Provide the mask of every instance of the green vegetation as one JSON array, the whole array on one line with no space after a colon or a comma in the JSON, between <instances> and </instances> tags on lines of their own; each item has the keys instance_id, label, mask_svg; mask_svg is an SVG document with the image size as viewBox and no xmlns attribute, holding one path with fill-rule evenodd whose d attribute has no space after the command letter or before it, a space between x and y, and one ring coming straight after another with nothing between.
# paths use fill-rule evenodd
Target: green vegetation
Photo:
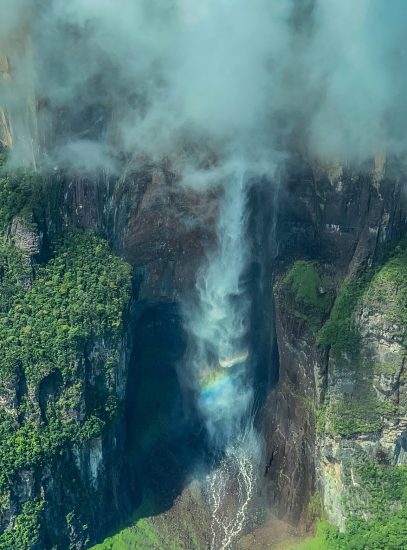
<instances>
[{"instance_id":1,"label":"green vegetation","mask_svg":"<svg viewBox=\"0 0 407 550\"><path fill-rule=\"evenodd\" d=\"M61 184L25 171L7 172L7 151L0 147L0 395L3 406L0 410L0 515L10 507L10 492L20 470L39 470L46 464L52 468L66 458L68 449L101 435L115 417L120 404L116 395L115 375L118 358L118 345L123 326L122 316L130 297L131 267L110 253L106 241L89 232L74 232L59 241ZM45 215L50 222L52 258L45 266L34 264L9 241L4 239L15 216L23 219L26 225L44 220ZM46 501L27 501L17 516L15 525L0 535L0 550L14 548L29 549L41 543L42 512ZM75 510L75 519L68 509L65 535L61 530L61 545L68 544L66 533L80 530L87 512L92 490L75 480L79 509ZM92 367L91 380L85 378L84 370L89 361ZM73 480L77 475L75 466L67 462L70 474ZM70 527L68 518L75 522L75 527Z\"/></svg>"},{"instance_id":2,"label":"green vegetation","mask_svg":"<svg viewBox=\"0 0 407 550\"><path fill-rule=\"evenodd\" d=\"M365 460L367 461L357 461L355 465L355 472L360 481L360 485L367 494L369 498L363 505L363 511L368 513L373 516L380 516L384 512L407 506L407 465L396 466L388 465L382 465L377 462ZM353 490L358 494L355 487Z\"/></svg>"},{"instance_id":3,"label":"green vegetation","mask_svg":"<svg viewBox=\"0 0 407 550\"><path fill-rule=\"evenodd\" d=\"M325 413L326 423L323 431L334 435L338 434L347 437L357 433L365 433L379 431L383 426L383 416L390 416L396 414L395 406L391 402L379 400L372 386L372 382L360 380L357 386L356 397L350 398L345 398L327 407Z\"/></svg>"},{"instance_id":4,"label":"green vegetation","mask_svg":"<svg viewBox=\"0 0 407 550\"><path fill-rule=\"evenodd\" d=\"M308 516L310 521L314 521L319 519L322 516L323 512L323 503L320 494L316 493L311 496L308 507Z\"/></svg>"},{"instance_id":5,"label":"green vegetation","mask_svg":"<svg viewBox=\"0 0 407 550\"><path fill-rule=\"evenodd\" d=\"M319 332L317 338L317 342L322 346L331 348L333 352L337 355L344 351L352 353L359 348L360 344L359 336L353 324L353 314L358 304L369 281L370 273L356 279L346 278L339 289L329 318Z\"/></svg>"},{"instance_id":6,"label":"green vegetation","mask_svg":"<svg viewBox=\"0 0 407 550\"><path fill-rule=\"evenodd\" d=\"M5 391L24 375L29 388L35 389L46 376L58 372L61 376L63 385L59 399L48 404L46 426L35 421L35 406L27 397L20 403L19 414L29 418L18 430L14 419L6 411L1 414L0 432L3 443L0 449L0 486L3 490L11 484L14 473L24 467L32 467L50 459L67 442L89 439L98 435L116 410L113 392L100 390L91 413L81 426L70 412L78 406L83 392L78 353L84 353L86 345L100 337L112 342L111 351L104 358L104 376L107 381L113 376L113 370L117 359L115 346L122 326L122 312L129 298L130 286L130 268L126 263L110 254L106 242L92 234L77 233L56 246L56 255L45 267L37 269L37 277L30 289L24 293L14 269L18 261L8 262L5 289L9 307L0 320L1 355L0 360L1 388Z\"/></svg>"},{"instance_id":7,"label":"green vegetation","mask_svg":"<svg viewBox=\"0 0 407 550\"><path fill-rule=\"evenodd\" d=\"M5 234L15 216L22 218L28 226L32 221L41 222L46 217L48 221L48 230L52 239L59 230L61 221L61 204L63 200L63 188L60 180L54 177L54 174L42 175L26 169L17 169L9 170L6 164L8 150L0 145L0 233Z\"/></svg>"},{"instance_id":8,"label":"green vegetation","mask_svg":"<svg viewBox=\"0 0 407 550\"><path fill-rule=\"evenodd\" d=\"M359 484L353 488L355 496L363 499L363 509L358 510L346 521L346 533L340 533L338 529L330 525L324 519L318 523L315 536L295 547L296 550L404 550L407 546L407 466L383 466L373 462L357 462L355 470Z\"/></svg>"},{"instance_id":9,"label":"green vegetation","mask_svg":"<svg viewBox=\"0 0 407 550\"><path fill-rule=\"evenodd\" d=\"M391 323L394 329L393 336L404 339L404 345L407 346L406 336L407 320L407 248L403 248L399 245L395 250L393 256L377 271L372 280L363 297L363 303L372 310L379 311L382 317L389 323Z\"/></svg>"},{"instance_id":10,"label":"green vegetation","mask_svg":"<svg viewBox=\"0 0 407 550\"><path fill-rule=\"evenodd\" d=\"M140 519L134 526L123 530L113 537L108 538L102 543L94 547L93 550L165 550L179 550L175 547L165 546L161 543L157 533L148 519Z\"/></svg>"},{"instance_id":11,"label":"green vegetation","mask_svg":"<svg viewBox=\"0 0 407 550\"><path fill-rule=\"evenodd\" d=\"M354 381L351 395L343 397L342 401L325 405L324 423L319 421L318 426L329 433L347 436L358 433L377 431L383 427L385 418L397 416L397 405L389 401L379 400L373 386L373 377L378 374L394 374L401 371L403 356L402 352L387 363L380 363L376 360L372 360L364 349L355 322L355 313L364 310L372 315L377 314L388 323L389 337L400 342L406 347L407 307L407 248L399 245L382 265L368 270L357 278L345 279L339 290L329 318L318 333L317 342L322 346L330 348L338 375L340 370L344 371L342 375Z\"/></svg>"},{"instance_id":12,"label":"green vegetation","mask_svg":"<svg viewBox=\"0 0 407 550\"><path fill-rule=\"evenodd\" d=\"M290 287L294 294L297 301L306 306L318 309L326 309L326 296L319 293L319 288L322 287L322 281L315 267L311 262L305 261L296 261L284 279L284 283Z\"/></svg>"},{"instance_id":13,"label":"green vegetation","mask_svg":"<svg viewBox=\"0 0 407 550\"><path fill-rule=\"evenodd\" d=\"M204 540L206 523L202 526L202 521L209 522L210 518L206 517L200 521L199 510L189 506L181 509L175 517L165 513L148 517L146 509L143 514L140 508L133 525L107 538L101 543L93 547L92 550L202 550L208 546Z\"/></svg>"},{"instance_id":14,"label":"green vegetation","mask_svg":"<svg viewBox=\"0 0 407 550\"><path fill-rule=\"evenodd\" d=\"M14 216L18 215L24 218L31 219L32 215L39 212L45 200L45 192L42 180L34 174L21 171L13 174L0 173L0 231L4 231L6 227L10 224Z\"/></svg>"},{"instance_id":15,"label":"green vegetation","mask_svg":"<svg viewBox=\"0 0 407 550\"><path fill-rule=\"evenodd\" d=\"M389 338L407 348L407 247L403 244L390 253L382 264L345 280L340 287L329 318L318 332L317 341L321 346L330 349L337 378L343 379L346 389L340 399L328 395L326 401L316 412L318 429L323 432L348 437L358 433L373 432L382 429L388 419L397 418L401 404L387 400L380 400L373 386L374 376L378 374L395 374L401 370L404 353L390 355L387 363L380 363L363 344L355 322L362 311L372 317L374 323L375 316L380 316L380 321L385 320ZM395 550L407 548L407 467L386 465L360 457L352 462L352 482L347 483L349 492L344 503L348 514L345 533L332 526L324 519L319 522L314 537L296 546L296 550L375 550L390 549Z\"/></svg>"},{"instance_id":16,"label":"green vegetation","mask_svg":"<svg viewBox=\"0 0 407 550\"><path fill-rule=\"evenodd\" d=\"M321 520L317 524L315 535L311 538L292 547L291 550L333 550L334 547L330 545L330 540L332 537L332 535L335 531L333 527L326 521Z\"/></svg>"},{"instance_id":17,"label":"green vegetation","mask_svg":"<svg viewBox=\"0 0 407 550\"><path fill-rule=\"evenodd\" d=\"M64 446L83 442L98 436L103 431L106 421L96 416L89 416L81 426L72 419L51 418L48 424L44 425L30 421L26 421L21 428L16 428L14 420L4 414L0 422L0 434L2 443L0 447L0 491L5 492L11 487L16 473L20 470L45 465L61 454Z\"/></svg>"},{"instance_id":18,"label":"green vegetation","mask_svg":"<svg viewBox=\"0 0 407 550\"><path fill-rule=\"evenodd\" d=\"M9 412L6 407L0 411L0 488L2 502L13 484L18 471L50 464L63 455L64 448L87 441L100 435L115 415L118 405L115 390L114 375L118 357L117 347L123 324L122 320L123 312L129 300L131 275L130 266L110 253L107 242L91 233L76 232L55 245L53 258L44 266L34 267L34 280L28 291L24 282L33 272L26 259L9 243L0 246L0 291L1 295L0 340L0 390L5 399L10 399ZM0 536L0 548L29 548L39 532L42 504L27 503L17 518L16 527ZM86 388L86 416L82 419L78 413L85 398L83 371L84 358L99 341L98 356L92 359L95 372L94 387ZM17 385L22 387L16 404L15 399Z\"/></svg>"},{"instance_id":19,"label":"green vegetation","mask_svg":"<svg viewBox=\"0 0 407 550\"><path fill-rule=\"evenodd\" d=\"M378 311L388 322L397 325L395 336L405 337L407 324L407 249L406 245L399 245L383 265L375 269L369 269L363 274L356 277L345 279L338 291L336 299L329 318L318 334L318 343L332 348L333 352L351 351L359 346L359 337L353 323L353 315L358 306L363 306L373 311Z\"/></svg>"},{"instance_id":20,"label":"green vegetation","mask_svg":"<svg viewBox=\"0 0 407 550\"><path fill-rule=\"evenodd\" d=\"M146 492L141 503L136 512L132 525L107 538L101 543L93 547L92 550L180 550L180 545L173 545L169 542L163 529L158 527L160 523L159 518L151 517L155 508L154 495ZM155 524L158 518L158 525Z\"/></svg>"},{"instance_id":21,"label":"green vegetation","mask_svg":"<svg viewBox=\"0 0 407 550\"><path fill-rule=\"evenodd\" d=\"M302 318L307 320L311 328L315 331L320 327L323 319L329 312L331 301L326 289L326 285L314 264L308 261L299 260L295 262L285 277L283 281L294 304L293 310L297 317Z\"/></svg>"},{"instance_id":22,"label":"green vegetation","mask_svg":"<svg viewBox=\"0 0 407 550\"><path fill-rule=\"evenodd\" d=\"M28 501L23 506L22 512L17 517L15 526L11 529L5 530L0 536L0 550L10 550L14 549L25 550L31 550L35 545L39 543L41 518L44 506L44 501Z\"/></svg>"},{"instance_id":23,"label":"green vegetation","mask_svg":"<svg viewBox=\"0 0 407 550\"><path fill-rule=\"evenodd\" d=\"M7 314L17 297L22 296L25 290L24 285L25 281L32 275L32 271L31 267L24 257L21 252L16 249L12 244L8 243L0 242L0 315Z\"/></svg>"},{"instance_id":24,"label":"green vegetation","mask_svg":"<svg viewBox=\"0 0 407 550\"><path fill-rule=\"evenodd\" d=\"M0 321L0 339L2 343L0 362L1 384L11 379L22 369L29 384L37 384L47 375L58 369L62 374L65 383L74 382L76 371L76 353L83 349L90 338L104 337L117 338L122 325L122 311L129 298L130 284L130 268L124 261L109 254L107 243L92 234L77 233L56 246L56 255L46 266L38 269L35 280L30 290L24 294L16 284L13 302Z\"/></svg>"},{"instance_id":25,"label":"green vegetation","mask_svg":"<svg viewBox=\"0 0 407 550\"><path fill-rule=\"evenodd\" d=\"M6 163L7 162L8 154L7 148L0 143L0 169L2 169Z\"/></svg>"}]
</instances>

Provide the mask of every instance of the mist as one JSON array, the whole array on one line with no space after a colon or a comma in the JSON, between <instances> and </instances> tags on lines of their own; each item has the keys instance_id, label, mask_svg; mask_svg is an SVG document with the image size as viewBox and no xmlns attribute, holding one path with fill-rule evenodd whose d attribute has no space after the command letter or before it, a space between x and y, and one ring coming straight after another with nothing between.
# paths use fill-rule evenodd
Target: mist
<instances>
[{"instance_id":1,"label":"mist","mask_svg":"<svg viewBox=\"0 0 407 550\"><path fill-rule=\"evenodd\" d=\"M79 0L65 1L3 0L0 27L0 51L8 58L8 68L1 67L0 104L9 117L14 142L13 159L14 164L31 164L34 157L39 165L55 164L91 170L99 166L117 170L119 159L143 153L157 159L165 155L179 159L190 145L198 143L202 150L209 149L227 157L237 142L247 158L257 162L269 158L273 151L285 151L295 146L311 155L327 160L365 160L380 151L404 155L407 146L404 131L407 115L405 103L407 57L403 34L407 21L407 4L401 0L385 4L379 0L314 0L273 2L266 0L204 0L198 3L191 0ZM90 155L80 154L81 145Z\"/></svg>"},{"instance_id":2,"label":"mist","mask_svg":"<svg viewBox=\"0 0 407 550\"><path fill-rule=\"evenodd\" d=\"M195 305L187 302L184 307L184 314L187 330L190 334L190 346L186 361L190 376L189 383L198 395L197 402L211 440L217 448L227 445L245 426L252 402L252 388L247 371L249 360L249 353L247 341L249 309L249 300L242 281L242 276L250 256L247 249L246 228L246 203L244 167L235 167L224 183L224 195L221 199L217 228L217 246L210 250L197 276L197 300Z\"/></svg>"}]
</instances>

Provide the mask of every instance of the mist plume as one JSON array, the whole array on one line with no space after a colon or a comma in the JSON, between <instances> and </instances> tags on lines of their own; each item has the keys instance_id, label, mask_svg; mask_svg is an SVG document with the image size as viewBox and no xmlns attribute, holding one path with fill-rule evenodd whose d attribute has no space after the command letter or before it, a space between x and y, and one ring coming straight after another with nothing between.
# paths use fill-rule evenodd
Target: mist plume
<instances>
[{"instance_id":1,"label":"mist plume","mask_svg":"<svg viewBox=\"0 0 407 550\"><path fill-rule=\"evenodd\" d=\"M29 162L33 154L42 162L83 167L85 157L77 153L81 147L89 149L89 170L101 165L114 170L120 155L130 156L143 150L156 159L165 154L177 155L191 140L225 150L237 135L249 154L267 156L272 149L284 149L295 138L308 153L326 159L363 160L382 150L403 155L407 146L404 131L407 115L404 97L407 86L406 53L403 37L407 16L407 4L401 0L386 4L378 0L320 0L286 1L204 0L198 3L191 0L79 0L65 1L3 0L0 28L0 51L8 57L8 67L1 66L0 104L9 116L16 146L13 153L15 164Z\"/></svg>"}]
</instances>

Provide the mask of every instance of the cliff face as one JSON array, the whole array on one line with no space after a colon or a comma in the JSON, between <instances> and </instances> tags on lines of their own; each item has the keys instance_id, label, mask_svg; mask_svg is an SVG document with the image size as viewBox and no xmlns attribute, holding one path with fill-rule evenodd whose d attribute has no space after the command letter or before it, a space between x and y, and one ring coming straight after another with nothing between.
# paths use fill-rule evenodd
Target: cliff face
<instances>
[{"instance_id":1,"label":"cliff face","mask_svg":"<svg viewBox=\"0 0 407 550\"><path fill-rule=\"evenodd\" d=\"M10 467L2 492L1 526L4 530L4 543L50 549L57 540L60 547L85 548L130 515L147 489L142 478L162 479L159 507L168 506L179 490L187 463L194 450L183 444L186 456L177 456L179 421L176 429L170 424L145 444L158 423L166 422L180 404L180 391L174 367L183 349L182 331L177 306L181 294L193 285L196 269L202 258L202 241L214 238L211 231L214 197L181 191L174 183L174 175L164 166L145 165L121 178L86 178L56 174L23 184L23 175L18 175L16 187L8 175L2 179L2 224L7 251L2 251L2 282L5 290L10 291L10 303L4 304L4 312L11 318L13 308L24 314L22 322L6 319L3 337L10 340L2 365L1 409L10 424L4 424L6 441L4 461L6 465L22 453L17 440L33 432L33 441L27 442L26 456ZM128 264L109 254L103 237L109 239L112 250L127 260ZM129 264L134 267L133 290L129 292ZM4 373L11 365L15 370L9 380ZM28 338L32 338L32 344L20 339L19 330ZM30 539L23 526L31 521ZM8 256L9 251L16 259L18 269ZM163 382L162 389L156 378L158 371ZM173 469L170 481L163 473ZM17 287L9 288L9 278Z\"/></svg>"},{"instance_id":2,"label":"cliff face","mask_svg":"<svg viewBox=\"0 0 407 550\"><path fill-rule=\"evenodd\" d=\"M12 538L4 539L5 546L51 548L57 540L62 547L84 548L116 525L139 504L143 494L157 488L143 487L143 477L155 480L162 507L169 508L185 480L185 465L193 456L198 428L186 428L187 446L166 417L182 418L181 393L174 366L182 356L184 343L178 307L180 298L191 289L206 246L212 239L217 196L182 189L168 160L157 164L141 158L129 163L121 176L89 177L55 171L27 193L27 187L2 186L0 221L6 244L19 251L18 269L8 249L1 252L0 279L8 284L7 269L11 266L19 294L2 311L13 327L22 307L24 316L18 335L6 333L20 342L16 362L11 339L4 365L13 364L13 374L1 381L0 406L4 421L6 477L0 500L0 525ZM405 363L405 244L394 250L407 228L407 209L402 171L395 160L378 155L372 164L357 168L336 165L324 166L292 156L275 197L269 190L257 189L250 196L253 261L249 274L253 297L253 341L259 365L258 394L264 402L262 420L267 452L265 469L267 500L276 516L309 528L319 508L317 494L330 521L344 530L346 517L373 515L379 477L394 476L393 466L407 462ZM49 265L57 241L77 229L96 232L108 241L112 251L133 267L132 290L125 299L115 294L114 282L109 300L119 299L124 316L111 335L111 326L76 340L74 354L49 357L44 369L33 344L30 358L21 355L38 317L61 320L56 336L50 327L34 326L46 332L41 345L51 347L71 328L83 329L83 318L74 326L65 321L59 296L55 296L49 309L42 304L41 282L52 284L41 276L39 267ZM25 111L0 110L1 143L21 149L34 169L43 143L37 131L31 88L26 86ZM81 290L81 272L76 264L73 289L60 280L55 290L63 296ZM0 56L0 77L4 86L11 77L8 59ZM389 494L388 509L397 509L401 497ZM168 470L176 483L167 488ZM30 303L31 295L40 295L40 303ZM275 333L277 354L269 345ZM102 287L106 286L106 274L101 271ZM72 242L60 254L70 254ZM34 537L26 542L27 527ZM6 296L11 287L2 285ZM32 437L33 445L22 445ZM96 251L101 242L88 249Z\"/></svg>"},{"instance_id":3,"label":"cliff face","mask_svg":"<svg viewBox=\"0 0 407 550\"><path fill-rule=\"evenodd\" d=\"M250 223L254 255L251 275L258 297L253 312L253 336L263 368L258 380L259 391L265 398L263 426L267 449L266 465L267 495L274 514L309 528L314 518L316 495L320 493L325 511L332 522L342 528L350 514L367 514L368 491L360 497L360 487L366 485L366 473L358 465L365 463L387 467L405 462L405 351L403 321L404 287L402 283L404 247L391 251L405 230L406 210L402 184L392 173L392 163L388 160L384 174L373 167L361 173L338 167L322 168L294 159L275 200L267 189L258 188L249 201L254 214ZM3 498L2 527L9 529L19 526L19 517L27 517L27 503L40 503L41 509L28 512L44 518L38 544L49 547L57 538L82 549L118 522L140 502L144 475L166 485L165 471L171 466L175 486L165 488L162 506L168 508L183 484L184 468L199 443L193 441L183 457L178 455L179 433L163 419L179 405L181 392L172 366L183 356L182 329L177 311L178 300L193 285L196 269L202 260L203 243L211 240L216 197L180 191L168 166L146 164L120 178L89 179L58 174L41 184L50 191L40 207L14 215L6 230L7 239L22 253L24 267L19 282L25 294L36 288L38 264L48 264L56 238L78 228L98 232L110 240L112 249L134 266L132 305L116 340L103 333L87 337L85 346L77 349L72 368L84 389L59 418L73 418L86 433L78 439L71 435L57 446L58 457L40 452L41 460L16 468ZM50 411L73 391L69 378L57 369L47 370L31 383L23 369L2 392L2 406L21 429L30 422L43 428L50 424ZM112 417L100 417L105 427L96 429L86 423L95 413L93 393L115 394L118 407ZM155 394L161 396L152 409L150 372L159 370L167 385L161 389L154 377ZM278 360L270 354L273 302ZM129 434L151 429L156 436L137 436L132 444ZM274 271L274 300L267 281ZM28 412L23 414L21 404L25 399L31 404ZM278 362L278 379L273 390L274 371ZM105 368L113 356L117 357L111 370ZM276 258L271 262L263 256L265 250ZM158 347L165 352L159 358L153 350Z\"/></svg>"},{"instance_id":4,"label":"cliff face","mask_svg":"<svg viewBox=\"0 0 407 550\"><path fill-rule=\"evenodd\" d=\"M0 54L0 83L8 104L0 106L0 164L6 156L3 145L12 150L28 171L18 173L16 177L0 176L0 230L8 251L0 250L0 281L8 293L9 278L13 283L10 300L4 307L7 318L2 336L10 338L9 351L2 363L0 402L1 428L5 439L3 461L9 469L1 490L0 547L84 548L124 520L140 503L143 491L143 477L162 478L171 461L167 457L177 453L176 433L162 419L173 414L173 400L179 411L180 391L173 365L183 350L182 329L177 308L180 296L193 286L197 266L202 260L203 244L213 238L214 197L180 189L167 161L155 165L142 157L127 165L120 176L68 174L56 168L38 177L36 170L55 140L63 141L70 123L83 129L93 124L91 112L72 122L69 115L35 97L29 33L21 32L9 46L8 56ZM175 457L172 477L177 481L160 493L160 506L169 505L184 474L183 467L175 468L176 462L187 463L187 457ZM70 239L77 230L86 232L78 261L68 270L75 244ZM19 78L24 97L11 97L9 83ZM23 357L26 345L19 332L33 340L31 357ZM25 59L24 71L13 71L13 55ZM164 423L163 433L153 436L154 444L143 446L157 426ZM105 238L112 252L126 261L128 266L107 254ZM87 252L92 257L100 254L100 262L87 266ZM163 331L167 334L161 345L165 349L161 356L156 347ZM25 315L20 326L12 315L15 309ZM151 379L151 372L159 372L163 386ZM101 242L86 241L86 235L96 233ZM131 293L129 283L128 265L134 268ZM92 287L84 283L92 274L97 276ZM47 347L56 353L41 361ZM42 327L42 317L57 325ZM8 379L4 374L11 364L14 372ZM92 304L86 304L86 296L92 296ZM143 334L148 345L140 341L139 334ZM148 414L144 427L139 420ZM84 261L87 271L83 272L80 261ZM111 294L103 295L106 284ZM61 239L64 244L55 257ZM64 298L77 295L78 300Z\"/></svg>"},{"instance_id":5,"label":"cliff face","mask_svg":"<svg viewBox=\"0 0 407 550\"><path fill-rule=\"evenodd\" d=\"M384 491L378 471L383 471L383 478L394 474L393 466L405 463L405 344L404 245L394 248L406 229L406 204L402 178L398 179L396 162L388 159L385 167L380 157L371 168L366 167L364 176L341 167L304 166L288 177L288 187L281 194L277 236L280 245L276 265L274 289L277 342L279 353L279 380L267 399L265 427L269 463L267 469L270 497L280 516L308 527L322 507L329 520L343 530L348 517L374 518L377 492ZM400 506L399 497L389 492L384 510Z\"/></svg>"},{"instance_id":6,"label":"cliff face","mask_svg":"<svg viewBox=\"0 0 407 550\"><path fill-rule=\"evenodd\" d=\"M6 548L46 548L55 546L82 548L94 534L117 519L126 500L122 498L123 429L119 414L124 402L131 334L123 320L127 319L130 296L130 268L121 260L111 255L104 240L91 234L74 233L53 244L53 256L46 262L40 260L44 241L44 233L33 219L28 220L26 212L6 227L7 238L1 246L1 340L0 425L2 440L0 456L1 527L0 546Z\"/></svg>"}]
</instances>

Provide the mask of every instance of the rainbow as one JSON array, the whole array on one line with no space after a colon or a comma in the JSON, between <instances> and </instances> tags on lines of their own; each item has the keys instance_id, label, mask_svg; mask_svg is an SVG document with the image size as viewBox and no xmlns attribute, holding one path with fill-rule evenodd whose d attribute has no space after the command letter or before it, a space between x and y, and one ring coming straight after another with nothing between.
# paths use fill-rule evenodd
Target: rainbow
<instances>
[{"instance_id":1,"label":"rainbow","mask_svg":"<svg viewBox=\"0 0 407 550\"><path fill-rule=\"evenodd\" d=\"M219 367L205 367L200 374L200 396L203 401L207 403L219 403L231 392L233 381L241 375L241 369L231 369L240 365L246 361L249 355L247 351L245 351L225 359L220 359L218 363Z\"/></svg>"},{"instance_id":2,"label":"rainbow","mask_svg":"<svg viewBox=\"0 0 407 550\"><path fill-rule=\"evenodd\" d=\"M230 378L230 374L220 369L211 368L206 368L201 375L200 382L202 388L213 387L218 385L222 383L222 381Z\"/></svg>"},{"instance_id":3,"label":"rainbow","mask_svg":"<svg viewBox=\"0 0 407 550\"><path fill-rule=\"evenodd\" d=\"M219 364L222 368L227 369L228 369L243 363L248 359L249 354L247 350L244 351L231 357L223 359L219 359Z\"/></svg>"},{"instance_id":4,"label":"rainbow","mask_svg":"<svg viewBox=\"0 0 407 550\"><path fill-rule=\"evenodd\" d=\"M200 394L202 399L207 402L211 402L218 401L224 394L230 386L231 380L231 376L227 372L220 370L215 370L213 369L208 372L203 373L201 380L201 387Z\"/></svg>"}]
</instances>

